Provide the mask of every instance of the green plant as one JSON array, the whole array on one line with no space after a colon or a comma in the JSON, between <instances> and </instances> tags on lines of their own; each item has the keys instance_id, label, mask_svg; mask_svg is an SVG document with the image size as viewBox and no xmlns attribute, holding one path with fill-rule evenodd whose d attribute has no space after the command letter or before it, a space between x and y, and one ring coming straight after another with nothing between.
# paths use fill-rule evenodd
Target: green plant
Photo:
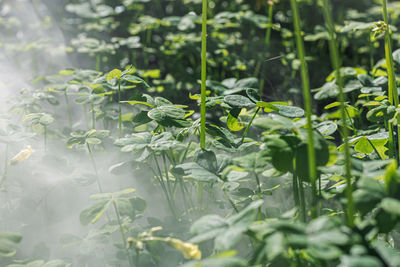
<instances>
[{"instance_id":1,"label":"green plant","mask_svg":"<svg viewBox=\"0 0 400 267\"><path fill-rule=\"evenodd\" d=\"M304 43L301 35L300 20L299 13L296 0L291 0L291 6L293 14L293 22L295 30L296 40L297 52L300 62L300 66L301 76L303 91L303 98L304 98L307 123L308 138L307 143L308 163L309 169L310 179L312 191L312 202L311 213L313 218L317 218L317 188L316 184L317 180L316 161L315 157L314 144L312 116L312 108L310 88L307 64L305 58Z\"/></svg>"},{"instance_id":2,"label":"green plant","mask_svg":"<svg viewBox=\"0 0 400 267\"><path fill-rule=\"evenodd\" d=\"M352 194L353 192L352 187L351 164L351 159L348 136L347 120L348 112L346 115L345 96L343 90L343 82L340 70L341 66L339 55L338 47L336 39L335 27L333 21L331 13L331 9L328 0L322 0L322 5L325 22L327 26L329 34L329 46L331 57L332 66L335 70L335 76L339 91L339 95L338 99L340 103L340 108L342 128L342 133L343 143L345 158L345 174L347 186L346 192L347 200L347 208L346 212L347 222L350 227L354 225L354 214L355 210L353 204Z\"/></svg>"}]
</instances>

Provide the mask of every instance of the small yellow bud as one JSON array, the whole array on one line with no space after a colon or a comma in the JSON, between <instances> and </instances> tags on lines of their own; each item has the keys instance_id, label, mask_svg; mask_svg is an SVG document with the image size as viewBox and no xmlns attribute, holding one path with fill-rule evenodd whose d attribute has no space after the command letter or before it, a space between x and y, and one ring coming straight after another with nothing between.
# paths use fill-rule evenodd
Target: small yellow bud
<instances>
[{"instance_id":1,"label":"small yellow bud","mask_svg":"<svg viewBox=\"0 0 400 267\"><path fill-rule=\"evenodd\" d=\"M27 148L21 151L15 156L11 159L10 163L11 165L15 165L21 162L26 160L31 156L34 151L30 145L28 145Z\"/></svg>"},{"instance_id":2,"label":"small yellow bud","mask_svg":"<svg viewBox=\"0 0 400 267\"><path fill-rule=\"evenodd\" d=\"M201 252L198 247L197 245L190 243L184 242L178 239L170 238L169 237L166 241L170 244L176 249L182 252L183 256L187 259L201 259Z\"/></svg>"}]
</instances>

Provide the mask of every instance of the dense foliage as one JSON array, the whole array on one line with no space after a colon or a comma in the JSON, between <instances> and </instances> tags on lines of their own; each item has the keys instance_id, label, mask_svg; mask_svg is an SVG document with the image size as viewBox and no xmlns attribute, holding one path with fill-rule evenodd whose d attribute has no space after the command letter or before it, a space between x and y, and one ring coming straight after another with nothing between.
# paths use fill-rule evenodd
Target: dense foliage
<instances>
[{"instance_id":1,"label":"dense foliage","mask_svg":"<svg viewBox=\"0 0 400 267\"><path fill-rule=\"evenodd\" d=\"M396 31L400 24L400 1L270 0L245 1L241 0L120 0L0 0L0 67L1 72L0 91L14 91L5 99L0 117L1 166L0 189L0 265L12 267L105 266L261 266L400 266L400 173L398 169L400 150L400 111L398 89L400 82L400 34Z\"/></svg>"}]
</instances>

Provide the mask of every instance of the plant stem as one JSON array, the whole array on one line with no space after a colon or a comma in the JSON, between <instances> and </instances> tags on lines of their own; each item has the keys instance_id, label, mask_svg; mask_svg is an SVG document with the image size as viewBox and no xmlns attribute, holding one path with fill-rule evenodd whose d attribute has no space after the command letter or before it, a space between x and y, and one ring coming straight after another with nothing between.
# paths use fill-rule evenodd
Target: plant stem
<instances>
[{"instance_id":1,"label":"plant stem","mask_svg":"<svg viewBox=\"0 0 400 267\"><path fill-rule=\"evenodd\" d=\"M99 61L101 61L100 54L97 54L96 57L96 71L100 71L100 66L101 62Z\"/></svg>"},{"instance_id":2,"label":"plant stem","mask_svg":"<svg viewBox=\"0 0 400 267\"><path fill-rule=\"evenodd\" d=\"M87 104L85 104L83 105L84 113L84 117L87 130L88 128L89 130L89 125L87 111Z\"/></svg>"},{"instance_id":3,"label":"plant stem","mask_svg":"<svg viewBox=\"0 0 400 267\"><path fill-rule=\"evenodd\" d=\"M247 135L249 129L252 123L259 111L261 107L258 107L255 112L247 126L243 134L242 138L241 143L243 143L245 138Z\"/></svg>"},{"instance_id":4,"label":"plant stem","mask_svg":"<svg viewBox=\"0 0 400 267\"><path fill-rule=\"evenodd\" d=\"M206 108L205 104L206 100L206 66L207 68L206 61L206 55L207 47L206 49L207 41L207 10L208 2L207 0L203 0L202 11L202 33L201 40L202 38L201 59L201 120L200 143L200 147L205 150L205 139L206 117Z\"/></svg>"},{"instance_id":5,"label":"plant stem","mask_svg":"<svg viewBox=\"0 0 400 267\"><path fill-rule=\"evenodd\" d=\"M173 194L171 189L169 176L168 171L167 163L166 158L164 152L162 154L164 168L165 176L166 174L167 185L171 198L173 198Z\"/></svg>"},{"instance_id":6,"label":"plant stem","mask_svg":"<svg viewBox=\"0 0 400 267\"><path fill-rule=\"evenodd\" d=\"M273 1L268 1L268 22L266 34L265 39L265 48L267 52L269 47L270 42L271 30L272 32L273 14L274 5Z\"/></svg>"},{"instance_id":7,"label":"plant stem","mask_svg":"<svg viewBox=\"0 0 400 267\"><path fill-rule=\"evenodd\" d=\"M259 199L262 199L262 192L260 180L258 175L254 170L253 173L256 180L257 186L258 195Z\"/></svg>"},{"instance_id":8,"label":"plant stem","mask_svg":"<svg viewBox=\"0 0 400 267\"><path fill-rule=\"evenodd\" d=\"M94 108L94 103L91 103L91 107L92 121L92 129L95 129L96 125L95 113Z\"/></svg>"},{"instance_id":9,"label":"plant stem","mask_svg":"<svg viewBox=\"0 0 400 267\"><path fill-rule=\"evenodd\" d=\"M345 95L343 91L343 80L340 71L341 65L339 56L338 45L336 38L335 26L334 25L328 0L322 0L324 17L328 30L330 39L329 44L331 60L332 65L335 70L336 74L336 79L339 90L339 94L338 99L340 103L340 111L343 129L342 134L344 145L345 167L345 175L347 183L346 191L347 203L346 218L347 216L347 223L350 227L354 226L354 207L352 194L351 173L351 157L350 150L348 142L348 133L346 113L351 123L352 121L347 111L345 104ZM356 129L352 123L354 131Z\"/></svg>"},{"instance_id":10,"label":"plant stem","mask_svg":"<svg viewBox=\"0 0 400 267\"><path fill-rule=\"evenodd\" d=\"M312 105L311 100L310 85L308 73L308 69L307 64L305 60L305 55L304 44L301 33L299 12L296 0L291 0L291 7L293 14L293 22L295 30L297 51L300 62L300 67L302 82L303 92L303 96L305 104L307 122L308 138L307 149L308 147L309 171L312 190L312 203L311 212L312 218L317 218L317 201L316 182L317 178L316 163L313 134L312 117Z\"/></svg>"},{"instance_id":11,"label":"plant stem","mask_svg":"<svg viewBox=\"0 0 400 267\"><path fill-rule=\"evenodd\" d=\"M9 167L8 158L8 153L9 145L7 142L6 146L5 153L4 157L5 155L5 161L3 174L0 180L0 187L6 179L7 177Z\"/></svg>"},{"instance_id":12,"label":"plant stem","mask_svg":"<svg viewBox=\"0 0 400 267\"><path fill-rule=\"evenodd\" d=\"M98 187L100 193L103 193L103 191L99 178L99 176L95 160L91 149L89 144L87 143L86 142L87 147L91 160L93 168L95 172L96 178L96 180Z\"/></svg>"},{"instance_id":13,"label":"plant stem","mask_svg":"<svg viewBox=\"0 0 400 267\"><path fill-rule=\"evenodd\" d=\"M112 199L111 201L113 205L115 213L116 213L118 225L119 225L121 236L124 246L125 250L126 248L129 264L132 267L134 266L132 262L132 260L130 256L130 251L127 246L127 242L126 238L122 224L121 218L120 217L118 208L116 204L115 199Z\"/></svg>"},{"instance_id":14,"label":"plant stem","mask_svg":"<svg viewBox=\"0 0 400 267\"><path fill-rule=\"evenodd\" d=\"M228 201L231 205L233 209L234 209L236 213L239 213L239 211L236 205L226 191L224 189L223 193L224 191L224 194Z\"/></svg>"},{"instance_id":15,"label":"plant stem","mask_svg":"<svg viewBox=\"0 0 400 267\"><path fill-rule=\"evenodd\" d=\"M119 114L118 121L119 125L118 123L119 131L119 138L121 138L122 134L122 121L121 106L121 102L120 104L121 98L120 79L118 79L118 110Z\"/></svg>"},{"instance_id":16,"label":"plant stem","mask_svg":"<svg viewBox=\"0 0 400 267\"><path fill-rule=\"evenodd\" d=\"M301 220L302 222L306 222L306 204L304 191L303 182L298 178L299 195L300 197L300 208Z\"/></svg>"},{"instance_id":17,"label":"plant stem","mask_svg":"<svg viewBox=\"0 0 400 267\"><path fill-rule=\"evenodd\" d=\"M43 139L44 143L44 151L47 151L47 127L48 126L44 125L44 141Z\"/></svg>"},{"instance_id":18,"label":"plant stem","mask_svg":"<svg viewBox=\"0 0 400 267\"><path fill-rule=\"evenodd\" d=\"M392 51L392 45L391 34L389 25L389 21L387 7L387 0L382 0L382 8L383 12L384 22L387 26L385 34L385 55L387 68L388 80L388 88L389 94L388 98L389 102L397 108L399 104L399 98L397 88L395 75L393 58ZM398 154L395 149L394 154L395 159L399 162ZM398 139L399 151L400 153L400 135L397 133ZM397 126L397 131L399 134L399 129ZM400 122L400 119L397 120ZM391 122L388 123L392 124Z\"/></svg>"},{"instance_id":19,"label":"plant stem","mask_svg":"<svg viewBox=\"0 0 400 267\"><path fill-rule=\"evenodd\" d=\"M67 94L67 90L65 90L64 93L65 100L67 108L67 111L68 117L69 126L72 130L72 122L71 109L68 96Z\"/></svg>"},{"instance_id":20,"label":"plant stem","mask_svg":"<svg viewBox=\"0 0 400 267\"><path fill-rule=\"evenodd\" d=\"M168 202L170 208L173 214L176 219L178 218L176 210L175 204L171 199L170 194L171 194L170 190L171 189L166 187L163 179L162 172L156 157L154 153L153 154L153 158L156 165L158 171L158 175L153 171L156 177L158 176L159 178L159 182L163 190Z\"/></svg>"},{"instance_id":21,"label":"plant stem","mask_svg":"<svg viewBox=\"0 0 400 267\"><path fill-rule=\"evenodd\" d=\"M294 169L293 168L293 172L292 183L293 191L294 203L297 209L298 207L299 211L300 213L301 211L300 206L299 191L299 187L298 178L296 173ZM295 163L293 163L293 166L295 166Z\"/></svg>"}]
</instances>

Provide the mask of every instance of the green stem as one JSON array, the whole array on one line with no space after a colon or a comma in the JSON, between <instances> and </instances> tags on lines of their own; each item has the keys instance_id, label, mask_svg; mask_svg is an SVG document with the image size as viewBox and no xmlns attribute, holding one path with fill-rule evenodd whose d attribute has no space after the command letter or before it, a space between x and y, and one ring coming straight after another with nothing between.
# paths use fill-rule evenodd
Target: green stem
<instances>
[{"instance_id":1,"label":"green stem","mask_svg":"<svg viewBox=\"0 0 400 267\"><path fill-rule=\"evenodd\" d=\"M132 260L131 256L130 255L130 250L129 250L127 245L127 241L122 224L122 222L120 216L119 211L114 199L111 200L114 208L114 210L116 214L117 220L119 227L121 235L122 240L127 253L129 264L132 267L134 266Z\"/></svg>"},{"instance_id":2,"label":"green stem","mask_svg":"<svg viewBox=\"0 0 400 267\"><path fill-rule=\"evenodd\" d=\"M121 138L122 134L122 120L121 105L120 100L121 102L121 90L120 85L121 83L119 78L118 81L118 109L119 115L118 119L119 138Z\"/></svg>"},{"instance_id":3,"label":"green stem","mask_svg":"<svg viewBox=\"0 0 400 267\"><path fill-rule=\"evenodd\" d=\"M72 123L71 108L69 101L68 95L67 94L67 90L65 90L64 93L65 100L67 108L67 111L68 117L69 126L72 130Z\"/></svg>"},{"instance_id":4,"label":"green stem","mask_svg":"<svg viewBox=\"0 0 400 267\"><path fill-rule=\"evenodd\" d=\"M202 11L202 37L201 35L202 40L201 57L201 122L200 143L200 147L205 150L205 139L206 117L206 108L205 104L206 100L206 66L207 68L206 61L206 55L207 47L206 49L207 41L207 10L208 2L207 0L203 0Z\"/></svg>"},{"instance_id":5,"label":"green stem","mask_svg":"<svg viewBox=\"0 0 400 267\"><path fill-rule=\"evenodd\" d=\"M301 213L300 201L299 194L299 187L298 178L295 170L293 168L293 173L292 182L293 192L294 202L296 207L299 211ZM295 166L295 163L293 163L293 166Z\"/></svg>"},{"instance_id":6,"label":"green stem","mask_svg":"<svg viewBox=\"0 0 400 267\"><path fill-rule=\"evenodd\" d=\"M338 85L339 91L340 112L343 127L342 136L344 144L345 168L345 175L347 183L346 191L347 203L346 218L347 216L347 223L350 227L354 226L354 213L355 209L354 207L352 194L351 171L351 159L350 148L348 142L348 132L346 115L348 116L354 130L356 130L349 115L345 105L345 95L343 91L343 80L340 72L341 64L339 56L338 44L336 38L336 34L334 25L328 0L323 0L323 7L324 17L326 24L328 28L330 38L329 43L330 53L332 66L334 67L336 74L336 80Z\"/></svg>"},{"instance_id":7,"label":"green stem","mask_svg":"<svg viewBox=\"0 0 400 267\"><path fill-rule=\"evenodd\" d=\"M230 204L231 204L232 208L234 209L236 213L239 213L239 211L236 205L226 191L223 191L225 196Z\"/></svg>"},{"instance_id":8,"label":"green stem","mask_svg":"<svg viewBox=\"0 0 400 267\"><path fill-rule=\"evenodd\" d=\"M249 129L256 116L259 111L261 107L258 107L251 119L246 128L243 134L242 138L241 143L243 143L245 138L247 135Z\"/></svg>"},{"instance_id":9,"label":"green stem","mask_svg":"<svg viewBox=\"0 0 400 267\"><path fill-rule=\"evenodd\" d=\"M149 28L146 33L146 44L149 45L150 45L152 36L152 30L153 29Z\"/></svg>"},{"instance_id":10,"label":"green stem","mask_svg":"<svg viewBox=\"0 0 400 267\"><path fill-rule=\"evenodd\" d=\"M44 151L47 151L47 127L48 126L44 125L44 141L43 139L44 143Z\"/></svg>"},{"instance_id":11,"label":"green stem","mask_svg":"<svg viewBox=\"0 0 400 267\"><path fill-rule=\"evenodd\" d=\"M92 164L92 166L95 172L97 185L100 193L103 193L103 191L100 181L98 172L96 163L91 149L89 144L87 143L86 142L87 147L90 157Z\"/></svg>"},{"instance_id":12,"label":"green stem","mask_svg":"<svg viewBox=\"0 0 400 267\"><path fill-rule=\"evenodd\" d=\"M167 185L168 191L169 189L170 197L173 198L173 194L171 189L169 176L168 171L167 163L164 151L162 154L162 157L163 161L165 176L166 174Z\"/></svg>"},{"instance_id":13,"label":"green stem","mask_svg":"<svg viewBox=\"0 0 400 267\"><path fill-rule=\"evenodd\" d=\"M97 53L96 58L96 71L100 71L101 58L99 53L98 55Z\"/></svg>"},{"instance_id":14,"label":"green stem","mask_svg":"<svg viewBox=\"0 0 400 267\"><path fill-rule=\"evenodd\" d=\"M84 117L87 130L88 128L89 130L89 125L87 111L87 104L85 104L83 105L84 113Z\"/></svg>"},{"instance_id":15,"label":"green stem","mask_svg":"<svg viewBox=\"0 0 400 267\"><path fill-rule=\"evenodd\" d=\"M258 195L259 199L262 199L262 190L260 180L258 175L254 170L253 173L256 180L257 186Z\"/></svg>"},{"instance_id":16,"label":"green stem","mask_svg":"<svg viewBox=\"0 0 400 267\"><path fill-rule=\"evenodd\" d=\"M297 177L298 179L299 194L300 198L300 207L301 221L305 223L306 221L306 204L304 190L303 183L299 177Z\"/></svg>"},{"instance_id":17,"label":"green stem","mask_svg":"<svg viewBox=\"0 0 400 267\"><path fill-rule=\"evenodd\" d=\"M270 42L271 30L272 32L273 14L274 5L273 1L269 1L268 4L269 5L268 10L268 22L266 34L265 39L265 47L268 52L268 50Z\"/></svg>"},{"instance_id":18,"label":"green stem","mask_svg":"<svg viewBox=\"0 0 400 267\"><path fill-rule=\"evenodd\" d=\"M293 14L293 21L295 30L297 51L300 62L300 67L302 82L303 92L303 96L305 104L306 115L307 121L308 141L307 146L308 150L309 168L310 178L312 190L312 203L311 212L312 218L317 218L317 201L316 182L317 178L316 163L316 159L315 155L313 134L312 117L312 105L311 100L310 85L308 73L308 69L307 64L305 60L305 56L304 43L302 37L300 25L300 20L298 8L296 0L291 0L291 7Z\"/></svg>"},{"instance_id":19,"label":"green stem","mask_svg":"<svg viewBox=\"0 0 400 267\"><path fill-rule=\"evenodd\" d=\"M156 177L158 176L159 178L159 182L163 190L168 202L170 208L173 214L176 219L178 218L174 202L172 201L170 196L171 192L170 192L169 188L166 187L163 179L162 172L156 157L154 153L153 154L153 158L156 165L158 171L158 175L156 175Z\"/></svg>"},{"instance_id":20,"label":"green stem","mask_svg":"<svg viewBox=\"0 0 400 267\"><path fill-rule=\"evenodd\" d=\"M357 135L357 130L354 124L353 120L350 115L344 103L344 102L343 103L343 110L341 106L340 105L341 114L341 118L343 122L343 115L342 113L344 109L344 113L345 111L343 127L346 127L346 129L347 129L347 125L346 116L347 115L353 131L354 131L354 135ZM343 92L343 84L342 84L340 85L339 86L339 91L338 100L340 101L344 100L343 101L345 101L345 95ZM338 79L338 83L342 82L340 71L339 70L339 74L337 74L339 81ZM349 135L348 130L345 131L347 131L347 136ZM342 106L342 103L341 101L341 103ZM340 95L342 94L342 96ZM342 90L342 93L341 92Z\"/></svg>"},{"instance_id":21,"label":"green stem","mask_svg":"<svg viewBox=\"0 0 400 267\"><path fill-rule=\"evenodd\" d=\"M397 88L395 75L393 58L392 51L392 47L391 32L389 26L389 21L387 7L387 0L382 0L382 7L384 22L387 26L387 29L385 33L385 55L387 68L388 78L388 88L389 94L388 98L389 102L397 108L399 104L399 98ZM394 153L394 157L397 161L399 160L397 151L395 149ZM400 153L400 135L397 133L398 139L399 151ZM397 131L399 134L399 129L397 126ZM400 122L399 118L397 122ZM391 122L388 123L392 124Z\"/></svg>"},{"instance_id":22,"label":"green stem","mask_svg":"<svg viewBox=\"0 0 400 267\"><path fill-rule=\"evenodd\" d=\"M7 142L5 152L5 158L4 171L2 176L0 180L0 187L3 184L7 177L9 167L8 158L8 153L9 145Z\"/></svg>"},{"instance_id":23,"label":"green stem","mask_svg":"<svg viewBox=\"0 0 400 267\"><path fill-rule=\"evenodd\" d=\"M96 120L95 116L94 103L91 103L91 107L92 121L92 129L95 129L96 127Z\"/></svg>"}]
</instances>

